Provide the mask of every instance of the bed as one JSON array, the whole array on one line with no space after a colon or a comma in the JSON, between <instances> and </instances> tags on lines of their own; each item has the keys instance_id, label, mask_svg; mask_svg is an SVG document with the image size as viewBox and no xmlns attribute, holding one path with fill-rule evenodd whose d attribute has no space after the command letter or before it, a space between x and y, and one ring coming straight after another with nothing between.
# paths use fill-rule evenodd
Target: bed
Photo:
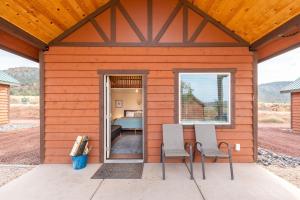
<instances>
[{"instance_id":1,"label":"bed","mask_svg":"<svg viewBox=\"0 0 300 200\"><path fill-rule=\"evenodd\" d=\"M143 124L142 111L140 110L125 110L124 113L124 117L118 118L114 120L112 124L114 125L118 125L122 127L122 130L142 130L143 128Z\"/></svg>"}]
</instances>

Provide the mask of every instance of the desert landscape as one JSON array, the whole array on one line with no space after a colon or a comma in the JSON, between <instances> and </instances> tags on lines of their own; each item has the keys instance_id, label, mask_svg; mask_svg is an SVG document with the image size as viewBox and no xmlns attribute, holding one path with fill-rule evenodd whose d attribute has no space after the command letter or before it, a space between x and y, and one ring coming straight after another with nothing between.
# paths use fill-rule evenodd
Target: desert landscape
<instances>
[{"instance_id":1,"label":"desert landscape","mask_svg":"<svg viewBox=\"0 0 300 200\"><path fill-rule=\"evenodd\" d=\"M262 165L269 170L279 176L300 187L300 135L293 134L290 128L290 107L289 103L259 103L258 108L258 144L259 148L258 163Z\"/></svg>"}]
</instances>

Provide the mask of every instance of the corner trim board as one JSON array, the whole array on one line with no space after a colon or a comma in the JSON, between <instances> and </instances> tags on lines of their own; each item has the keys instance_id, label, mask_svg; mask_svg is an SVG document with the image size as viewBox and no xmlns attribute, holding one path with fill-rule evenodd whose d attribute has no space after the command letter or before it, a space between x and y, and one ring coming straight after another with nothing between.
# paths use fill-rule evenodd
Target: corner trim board
<instances>
[{"instance_id":1,"label":"corner trim board","mask_svg":"<svg viewBox=\"0 0 300 200\"><path fill-rule=\"evenodd\" d=\"M45 104L44 100L45 96L45 82L44 84L45 79L44 70L45 72L44 54L43 50L42 52L41 50L39 54L40 72L40 163L44 163L45 159Z\"/></svg>"},{"instance_id":2,"label":"corner trim board","mask_svg":"<svg viewBox=\"0 0 300 200\"><path fill-rule=\"evenodd\" d=\"M258 91L257 87L258 87L257 81L258 77L257 70L257 55L258 54L254 53L253 58L253 80L252 78L253 84L253 101L252 105L253 109L253 118L252 122L253 128L253 157L254 161L257 161L258 151L258 127L257 129L258 123Z\"/></svg>"}]
</instances>

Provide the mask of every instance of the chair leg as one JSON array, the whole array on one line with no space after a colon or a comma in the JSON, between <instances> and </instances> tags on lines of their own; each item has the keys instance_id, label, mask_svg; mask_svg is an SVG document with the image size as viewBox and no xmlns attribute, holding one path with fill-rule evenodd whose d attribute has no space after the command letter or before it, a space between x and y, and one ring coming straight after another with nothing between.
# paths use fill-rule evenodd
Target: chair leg
<instances>
[{"instance_id":1,"label":"chair leg","mask_svg":"<svg viewBox=\"0 0 300 200\"><path fill-rule=\"evenodd\" d=\"M191 145L190 148L190 168L191 172L190 170L191 178L192 181L194 179L193 172L193 151Z\"/></svg>"},{"instance_id":2,"label":"chair leg","mask_svg":"<svg viewBox=\"0 0 300 200\"><path fill-rule=\"evenodd\" d=\"M204 164L205 160L205 156L201 153L201 157L202 171L203 179L204 181L206 177L205 176L205 162Z\"/></svg>"},{"instance_id":3,"label":"chair leg","mask_svg":"<svg viewBox=\"0 0 300 200\"><path fill-rule=\"evenodd\" d=\"M230 170L231 176L231 180L234 180L233 168L232 161L232 156L230 153L229 158Z\"/></svg>"},{"instance_id":4,"label":"chair leg","mask_svg":"<svg viewBox=\"0 0 300 200\"><path fill-rule=\"evenodd\" d=\"M215 157L214 160L215 164L217 161L218 157Z\"/></svg>"},{"instance_id":5,"label":"chair leg","mask_svg":"<svg viewBox=\"0 0 300 200\"><path fill-rule=\"evenodd\" d=\"M162 154L162 172L163 180L165 180L165 156L163 152Z\"/></svg>"}]
</instances>

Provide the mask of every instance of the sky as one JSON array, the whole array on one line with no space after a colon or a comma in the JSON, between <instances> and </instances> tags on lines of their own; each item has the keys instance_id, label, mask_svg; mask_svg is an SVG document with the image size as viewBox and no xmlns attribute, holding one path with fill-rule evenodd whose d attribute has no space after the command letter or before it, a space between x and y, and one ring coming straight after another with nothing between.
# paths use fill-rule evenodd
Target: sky
<instances>
[{"instance_id":1,"label":"sky","mask_svg":"<svg viewBox=\"0 0 300 200\"><path fill-rule=\"evenodd\" d=\"M217 76L214 74L181 74L180 78L182 82L184 82L190 85L193 90L193 93L197 98L205 103L208 102L213 102L217 100L218 99L217 86ZM223 78L223 82L224 100L228 100L229 98L228 93L229 87L229 78Z\"/></svg>"},{"instance_id":2,"label":"sky","mask_svg":"<svg viewBox=\"0 0 300 200\"><path fill-rule=\"evenodd\" d=\"M39 67L39 64L37 63L19 56L16 56L16 55L0 49L0 70L4 70L9 68L18 67Z\"/></svg>"},{"instance_id":3,"label":"sky","mask_svg":"<svg viewBox=\"0 0 300 200\"><path fill-rule=\"evenodd\" d=\"M300 48L297 48L286 53L273 58L259 64L258 67L258 84L273 82L280 81L293 81L300 77Z\"/></svg>"}]
</instances>

